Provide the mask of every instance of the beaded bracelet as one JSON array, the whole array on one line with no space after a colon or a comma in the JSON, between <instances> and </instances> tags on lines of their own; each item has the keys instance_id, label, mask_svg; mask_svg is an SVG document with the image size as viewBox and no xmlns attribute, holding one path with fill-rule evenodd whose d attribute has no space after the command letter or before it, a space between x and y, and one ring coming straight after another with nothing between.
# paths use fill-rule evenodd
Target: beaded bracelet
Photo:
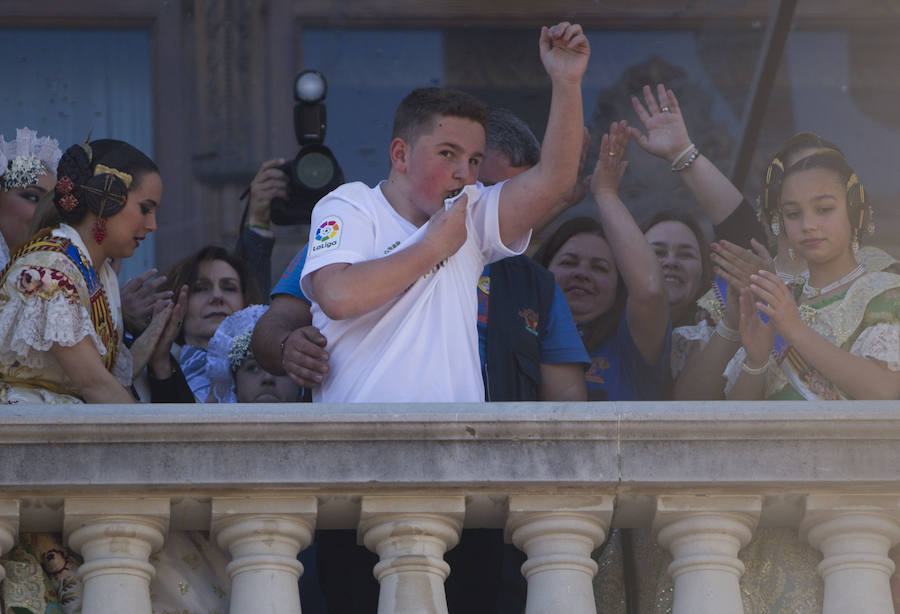
<instances>
[{"instance_id":1,"label":"beaded bracelet","mask_svg":"<svg viewBox=\"0 0 900 614\"><path fill-rule=\"evenodd\" d=\"M681 172L687 168L699 157L700 153L698 149L694 148L693 153L681 164L677 166L674 163L671 168L672 172L676 173Z\"/></svg>"},{"instance_id":2,"label":"beaded bracelet","mask_svg":"<svg viewBox=\"0 0 900 614\"><path fill-rule=\"evenodd\" d=\"M772 360L771 355L763 366L757 368L749 367L746 363L746 357L741 366L742 371L752 375L760 375L766 372Z\"/></svg>"},{"instance_id":3,"label":"beaded bracelet","mask_svg":"<svg viewBox=\"0 0 900 614\"><path fill-rule=\"evenodd\" d=\"M678 164L678 162L695 148L695 145L691 142L687 147L680 152L674 157L673 157L671 161L671 165L674 166Z\"/></svg>"}]
</instances>

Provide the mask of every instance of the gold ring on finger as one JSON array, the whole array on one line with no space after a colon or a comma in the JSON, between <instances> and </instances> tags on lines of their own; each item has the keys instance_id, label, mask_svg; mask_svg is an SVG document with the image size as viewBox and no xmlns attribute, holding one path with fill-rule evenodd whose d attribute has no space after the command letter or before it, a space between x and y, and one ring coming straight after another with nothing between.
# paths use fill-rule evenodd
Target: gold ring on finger
<instances>
[{"instance_id":1,"label":"gold ring on finger","mask_svg":"<svg viewBox=\"0 0 900 614\"><path fill-rule=\"evenodd\" d=\"M661 107L661 112L666 113L667 113L671 112L671 108L668 106L665 106Z\"/></svg>"}]
</instances>

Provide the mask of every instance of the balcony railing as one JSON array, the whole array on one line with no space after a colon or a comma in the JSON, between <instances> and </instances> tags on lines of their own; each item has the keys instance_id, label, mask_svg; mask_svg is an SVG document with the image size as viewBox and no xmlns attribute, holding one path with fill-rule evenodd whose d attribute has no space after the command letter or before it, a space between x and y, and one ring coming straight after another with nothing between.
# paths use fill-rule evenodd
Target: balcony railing
<instances>
[{"instance_id":1,"label":"balcony railing","mask_svg":"<svg viewBox=\"0 0 900 614\"><path fill-rule=\"evenodd\" d=\"M443 581L449 570L442 553L457 544L462 526L504 528L508 539L528 555L522 569L528 583L527 614L595 613L592 550L602 543L611 527L649 527L660 545L671 552L675 614L742 613L739 579L745 567L737 555L759 526L793 528L825 557L817 569L824 579L825 613L892 613L889 550L900 541L900 402L779 403L657 403L358 405L259 405L7 406L0 408L0 550L7 552L20 532L59 531L83 557L84 613L150 612L151 551L160 548L169 530L204 529L231 555L231 612L299 613L297 553L308 546L315 528L351 528L381 558L374 571L381 585L379 612L446 612Z\"/></svg>"}]
</instances>

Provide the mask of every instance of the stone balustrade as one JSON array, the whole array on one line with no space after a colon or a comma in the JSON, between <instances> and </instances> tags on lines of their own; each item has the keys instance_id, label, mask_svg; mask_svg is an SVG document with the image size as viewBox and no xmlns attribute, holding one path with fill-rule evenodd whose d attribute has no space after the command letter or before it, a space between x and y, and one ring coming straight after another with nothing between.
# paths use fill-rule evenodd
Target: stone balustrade
<instances>
[{"instance_id":1,"label":"stone balustrade","mask_svg":"<svg viewBox=\"0 0 900 614\"><path fill-rule=\"evenodd\" d=\"M263 405L7 406L0 408L0 554L9 550L20 532L56 531L83 557L84 613L150 612L151 553L160 548L170 530L207 530L230 558L231 612L300 613L297 579L304 571L296 555L310 544L315 529L350 528L380 558L373 571L381 586L379 613L447 612L443 581L452 570L442 555L458 543L463 528L505 528L506 539L528 555L521 570L528 583L527 614L595 613L592 579L598 568L590 554L614 527L651 529L657 542L671 553L675 614L742 613L739 582L745 566L737 556L760 527L788 527L822 553L825 613L892 613L890 582L895 567L888 553L900 540L900 402L816 403L632 403L434 405Z\"/></svg>"}]
</instances>

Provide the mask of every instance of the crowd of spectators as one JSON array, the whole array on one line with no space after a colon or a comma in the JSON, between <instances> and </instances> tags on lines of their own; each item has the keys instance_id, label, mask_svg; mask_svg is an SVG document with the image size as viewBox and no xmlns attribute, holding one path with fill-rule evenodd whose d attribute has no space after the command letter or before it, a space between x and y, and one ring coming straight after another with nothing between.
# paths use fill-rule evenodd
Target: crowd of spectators
<instances>
[{"instance_id":1,"label":"crowd of spectators","mask_svg":"<svg viewBox=\"0 0 900 614\"><path fill-rule=\"evenodd\" d=\"M210 244L190 253L163 275L153 269L119 287L116 269L156 227L156 207L171 206L163 196L163 179L153 161L127 143L105 138L60 149L55 140L21 128L13 140L0 139L0 403L264 402L429 402L746 399L900 399L900 264L885 252L861 245L872 231L872 213L861 179L836 145L809 133L792 136L769 163L758 212L691 140L676 94L663 86L646 86L630 100L640 125L617 121L601 136L597 162L584 173L587 144L580 84L591 52L580 26L563 22L540 32L540 57L553 87L546 132L540 143L525 123L505 109L490 109L469 93L441 88L417 88L401 102L395 114L387 178L373 187L350 181L322 199L312 213L309 241L270 290L270 201L286 197L287 179L277 158L263 162L249 189L248 215L235 251ZM640 224L618 194L631 155L663 158L683 181L716 233L708 238L699 219L661 204L654 217ZM465 598L475 582L500 587L489 600L501 611L520 612L525 593L521 580L502 575L517 554L504 549L501 535L480 534L458 552L465 562L447 590L452 608L475 612ZM587 195L597 208L590 217L558 218ZM39 558L62 545L35 537L21 546ZM207 549L203 535L186 535L172 542L202 553ZM534 229L551 228L533 259L525 255ZM371 583L371 561L360 560L360 584ZM339 556L340 564L353 571L352 555ZM342 611L367 611L355 602Z\"/></svg>"}]
</instances>

